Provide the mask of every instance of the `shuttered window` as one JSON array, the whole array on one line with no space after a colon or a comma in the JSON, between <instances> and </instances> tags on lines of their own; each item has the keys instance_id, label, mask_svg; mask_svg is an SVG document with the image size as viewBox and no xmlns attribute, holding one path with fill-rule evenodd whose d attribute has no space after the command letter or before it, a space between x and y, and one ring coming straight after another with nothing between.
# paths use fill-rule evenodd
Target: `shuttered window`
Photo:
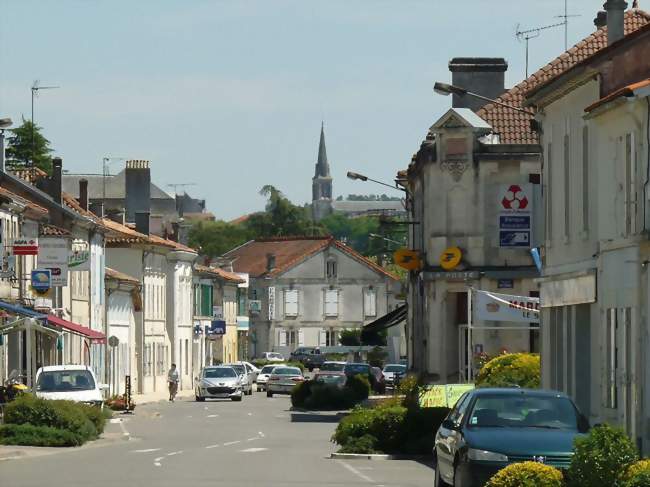
<instances>
[{"instance_id":1,"label":"shuttered window","mask_svg":"<svg viewBox=\"0 0 650 487\"><path fill-rule=\"evenodd\" d=\"M285 316L298 316L298 290L284 290L284 312Z\"/></svg>"},{"instance_id":2,"label":"shuttered window","mask_svg":"<svg viewBox=\"0 0 650 487\"><path fill-rule=\"evenodd\" d=\"M376 291L373 289L365 289L364 292L364 310L365 316L370 316L368 317L376 316Z\"/></svg>"},{"instance_id":3,"label":"shuttered window","mask_svg":"<svg viewBox=\"0 0 650 487\"><path fill-rule=\"evenodd\" d=\"M212 286L203 284L201 286L201 305L200 310L201 316L212 316Z\"/></svg>"},{"instance_id":4,"label":"shuttered window","mask_svg":"<svg viewBox=\"0 0 650 487\"><path fill-rule=\"evenodd\" d=\"M333 290L325 290L325 316L335 317L338 316L338 309L339 291L335 289Z\"/></svg>"}]
</instances>

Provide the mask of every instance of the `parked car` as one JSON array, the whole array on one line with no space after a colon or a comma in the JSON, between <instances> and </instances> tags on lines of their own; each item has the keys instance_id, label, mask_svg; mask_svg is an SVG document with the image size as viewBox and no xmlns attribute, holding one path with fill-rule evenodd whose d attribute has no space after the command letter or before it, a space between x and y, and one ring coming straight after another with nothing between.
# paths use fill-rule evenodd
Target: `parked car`
<instances>
[{"instance_id":1,"label":"parked car","mask_svg":"<svg viewBox=\"0 0 650 487\"><path fill-rule=\"evenodd\" d=\"M294 361L302 363L310 372L315 368L319 368L324 363L326 358L324 354L323 355L318 347L300 347L291 353L290 357L290 361Z\"/></svg>"},{"instance_id":2,"label":"parked car","mask_svg":"<svg viewBox=\"0 0 650 487\"><path fill-rule=\"evenodd\" d=\"M385 381L387 386L391 387L395 385L396 379L395 381L396 376L404 376L408 368L404 365L398 364L386 364L383 370Z\"/></svg>"},{"instance_id":3,"label":"parked car","mask_svg":"<svg viewBox=\"0 0 650 487\"><path fill-rule=\"evenodd\" d=\"M270 362L285 362L285 358L281 353L273 352L264 352L261 358Z\"/></svg>"},{"instance_id":4,"label":"parked car","mask_svg":"<svg viewBox=\"0 0 650 487\"><path fill-rule=\"evenodd\" d=\"M370 370L373 377L375 381L371 381L371 384L374 391L379 394L384 394L386 390L386 383L384 375L382 371L379 367L371 367Z\"/></svg>"},{"instance_id":5,"label":"parked car","mask_svg":"<svg viewBox=\"0 0 650 487\"><path fill-rule=\"evenodd\" d=\"M379 377L376 372L372 372L372 367L366 363L345 363L344 372L348 377L356 375L363 375L367 377L370 383L372 390L377 393L381 393L385 392L385 383L382 385Z\"/></svg>"},{"instance_id":6,"label":"parked car","mask_svg":"<svg viewBox=\"0 0 650 487\"><path fill-rule=\"evenodd\" d=\"M343 371L346 364L346 362L342 361L325 361L319 368L319 370L323 372L326 371L330 371L341 372Z\"/></svg>"},{"instance_id":7,"label":"parked car","mask_svg":"<svg viewBox=\"0 0 650 487\"><path fill-rule=\"evenodd\" d=\"M272 365L267 365L263 366L260 372L257 377L257 391L264 391L268 382L268 380L274 368L283 365L287 364L274 364Z\"/></svg>"},{"instance_id":8,"label":"parked car","mask_svg":"<svg viewBox=\"0 0 650 487\"><path fill-rule=\"evenodd\" d=\"M344 387L347 380L347 376L341 371L320 371L315 374L312 380L316 383L319 383L329 385L334 385L340 388Z\"/></svg>"},{"instance_id":9,"label":"parked car","mask_svg":"<svg viewBox=\"0 0 650 487\"><path fill-rule=\"evenodd\" d=\"M247 372L251 378L252 382L255 383L261 370L249 362L244 361L242 362L246 368Z\"/></svg>"},{"instance_id":10,"label":"parked car","mask_svg":"<svg viewBox=\"0 0 650 487\"><path fill-rule=\"evenodd\" d=\"M244 394L244 385L242 378L232 366L211 366L209 367L204 367L196 378L195 391L195 397L196 401L204 401L208 398L228 398L234 401L241 401Z\"/></svg>"},{"instance_id":11,"label":"parked car","mask_svg":"<svg viewBox=\"0 0 650 487\"><path fill-rule=\"evenodd\" d=\"M244 394L248 395L252 395L252 386L253 382L250 375L249 375L246 367L241 361L236 363L227 363L222 365L226 366L231 367L236 371L238 375L241 379L241 384Z\"/></svg>"},{"instance_id":12,"label":"parked car","mask_svg":"<svg viewBox=\"0 0 650 487\"><path fill-rule=\"evenodd\" d=\"M102 407L104 402L102 391L108 389L108 385L98 383L93 371L90 367L79 365L57 365L38 368L35 383L35 395L40 398L55 400L66 400L95 405Z\"/></svg>"},{"instance_id":13,"label":"parked car","mask_svg":"<svg viewBox=\"0 0 650 487\"><path fill-rule=\"evenodd\" d=\"M465 393L458 401L438 430L435 439L434 453L435 463L435 486L476 487L481 486L500 469L511 463L525 461L536 461L562 469L568 468L571 459L574 439L588 430L589 424L569 397L561 393L550 391L503 388L505 389L478 389Z\"/></svg>"},{"instance_id":14,"label":"parked car","mask_svg":"<svg viewBox=\"0 0 650 487\"><path fill-rule=\"evenodd\" d=\"M267 397L271 397L275 394L290 394L296 384L305 380L301 370L297 367L281 366L276 366L273 370L271 375L268 380L266 388Z\"/></svg>"}]
</instances>

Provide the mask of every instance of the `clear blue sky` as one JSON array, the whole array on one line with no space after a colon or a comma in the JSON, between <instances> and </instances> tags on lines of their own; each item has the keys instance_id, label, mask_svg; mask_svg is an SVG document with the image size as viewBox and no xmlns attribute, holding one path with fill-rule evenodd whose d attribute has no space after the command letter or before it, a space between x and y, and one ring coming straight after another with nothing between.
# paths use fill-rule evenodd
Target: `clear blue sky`
<instances>
[{"instance_id":1,"label":"clear blue sky","mask_svg":"<svg viewBox=\"0 0 650 487\"><path fill-rule=\"evenodd\" d=\"M391 182L397 170L406 167L428 129L450 104L450 99L433 94L433 81L450 79L446 63L454 56L502 56L508 60L507 86L524 78L524 45L515 39L516 24L529 28L553 23L564 8L564 0L174 0L0 0L0 116L30 117L30 86L34 80L62 88L42 93L36 103L36 118L69 172L101 172L101 157L112 156L152 160L153 178L164 190L167 183L197 183L188 193L208 200L208 208L220 218L229 219L264 207L258 189L272 183L296 203L309 202L321 120L325 121L328 154L333 174L335 194L384 192L381 187L345 179L349 169ZM592 20L604 0L569 0L570 12L583 15L570 21L569 40L573 44L593 31ZM554 29L531 41L531 63L537 68L564 51L563 29Z\"/></svg>"}]
</instances>

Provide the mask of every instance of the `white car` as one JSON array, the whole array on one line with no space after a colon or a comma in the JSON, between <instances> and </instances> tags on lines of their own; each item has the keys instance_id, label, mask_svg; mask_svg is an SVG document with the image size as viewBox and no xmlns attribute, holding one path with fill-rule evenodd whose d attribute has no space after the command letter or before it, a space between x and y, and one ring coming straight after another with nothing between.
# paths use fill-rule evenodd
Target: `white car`
<instances>
[{"instance_id":1,"label":"white car","mask_svg":"<svg viewBox=\"0 0 650 487\"><path fill-rule=\"evenodd\" d=\"M273 371L267 383L266 392L267 397L273 397L273 394L290 394L295 386L299 383L304 381L305 379L300 368L287 366L275 366Z\"/></svg>"},{"instance_id":2,"label":"white car","mask_svg":"<svg viewBox=\"0 0 650 487\"><path fill-rule=\"evenodd\" d=\"M244 361L242 362L246 368L247 372L251 378L251 380L253 383L257 382L257 378L261 370L254 365L249 362Z\"/></svg>"},{"instance_id":3,"label":"white car","mask_svg":"<svg viewBox=\"0 0 650 487\"><path fill-rule=\"evenodd\" d=\"M285 358L282 354L275 352L264 352L262 355L262 359L271 362L279 362L277 363L285 362Z\"/></svg>"},{"instance_id":4,"label":"white car","mask_svg":"<svg viewBox=\"0 0 650 487\"><path fill-rule=\"evenodd\" d=\"M244 388L241 377L233 367L227 366L212 366L202 368L200 375L196 378L195 395L196 400L201 402L208 398L228 398L234 401L241 401L244 394Z\"/></svg>"},{"instance_id":5,"label":"white car","mask_svg":"<svg viewBox=\"0 0 650 487\"><path fill-rule=\"evenodd\" d=\"M274 364L270 365L265 365L261 370L257 377L257 391L265 391L268 380L271 375L274 368L280 365L286 365L284 364Z\"/></svg>"},{"instance_id":6,"label":"white car","mask_svg":"<svg viewBox=\"0 0 650 487\"><path fill-rule=\"evenodd\" d=\"M98 383L93 371L88 366L76 365L58 365L56 366L47 366L39 368L36 375L35 395L40 398L52 400L68 400L103 407L104 401L102 391L108 389L108 385Z\"/></svg>"},{"instance_id":7,"label":"white car","mask_svg":"<svg viewBox=\"0 0 650 487\"><path fill-rule=\"evenodd\" d=\"M230 367L234 369L237 373L240 378L241 386L244 394L248 395L252 395L253 391L252 387L253 383L252 377L248 373L246 366L241 362L232 363L222 364L224 366Z\"/></svg>"},{"instance_id":8,"label":"white car","mask_svg":"<svg viewBox=\"0 0 650 487\"><path fill-rule=\"evenodd\" d=\"M385 380L387 386L394 386L396 376L403 376L406 372L408 368L404 365L400 364L388 364L384 366L383 372Z\"/></svg>"}]
</instances>

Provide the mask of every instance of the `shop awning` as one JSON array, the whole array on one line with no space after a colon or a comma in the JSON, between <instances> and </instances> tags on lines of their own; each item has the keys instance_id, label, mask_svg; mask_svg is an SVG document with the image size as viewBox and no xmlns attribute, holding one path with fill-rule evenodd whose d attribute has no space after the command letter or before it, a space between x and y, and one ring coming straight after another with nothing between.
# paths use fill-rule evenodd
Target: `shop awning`
<instances>
[{"instance_id":1,"label":"shop awning","mask_svg":"<svg viewBox=\"0 0 650 487\"><path fill-rule=\"evenodd\" d=\"M9 312L13 314L25 316L38 319L43 319L47 316L30 308L26 308L16 304L10 303L0 300L0 309Z\"/></svg>"},{"instance_id":2,"label":"shop awning","mask_svg":"<svg viewBox=\"0 0 650 487\"><path fill-rule=\"evenodd\" d=\"M82 336L96 342L102 342L106 340L106 338L104 334L86 327L82 325L71 322L53 315L47 315L47 320L50 325L54 325L56 327L62 328L66 331Z\"/></svg>"},{"instance_id":3,"label":"shop awning","mask_svg":"<svg viewBox=\"0 0 650 487\"><path fill-rule=\"evenodd\" d=\"M17 319L11 322L0 325L0 335L4 335L12 332L31 329L57 337L62 333L56 329L50 327L43 321L38 320L34 318L27 317Z\"/></svg>"},{"instance_id":4,"label":"shop awning","mask_svg":"<svg viewBox=\"0 0 650 487\"><path fill-rule=\"evenodd\" d=\"M396 308L396 309L368 324L363 327L363 332L375 332L383 330L399 324L406 320L408 311L407 305L406 304Z\"/></svg>"}]
</instances>

